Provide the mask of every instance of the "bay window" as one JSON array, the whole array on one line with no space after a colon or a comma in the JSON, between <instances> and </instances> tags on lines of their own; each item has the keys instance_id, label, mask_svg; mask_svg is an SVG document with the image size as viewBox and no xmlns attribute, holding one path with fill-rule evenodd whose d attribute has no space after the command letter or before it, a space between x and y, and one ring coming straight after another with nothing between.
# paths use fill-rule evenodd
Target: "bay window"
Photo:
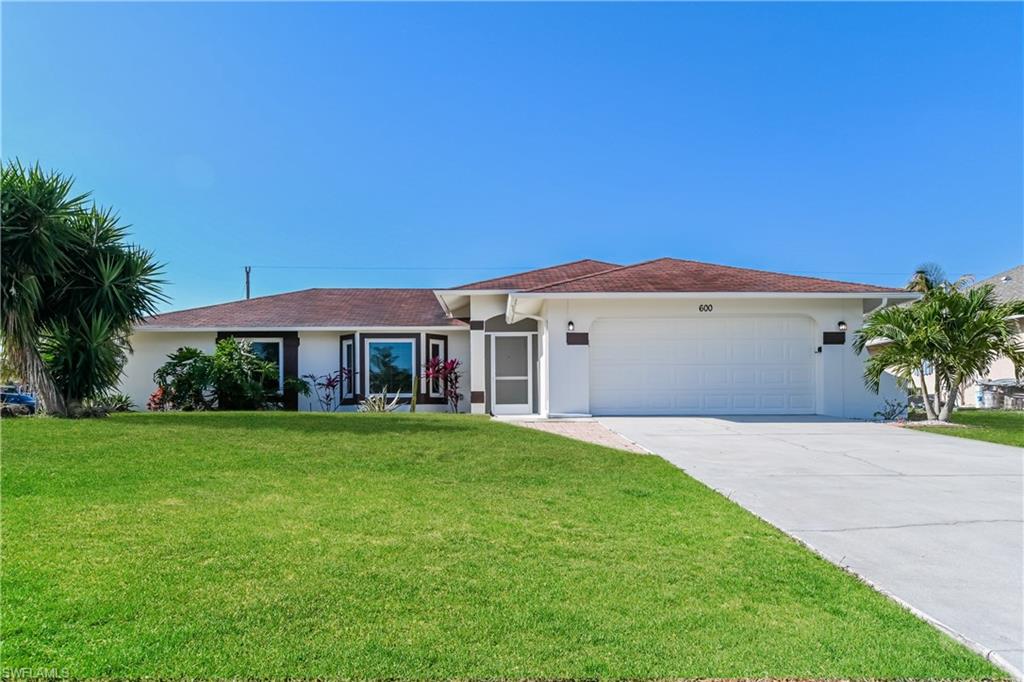
<instances>
[{"instance_id":1,"label":"bay window","mask_svg":"<svg viewBox=\"0 0 1024 682\"><path fill-rule=\"evenodd\" d=\"M413 378L418 371L417 352L417 339L413 337L392 338L388 337L370 337L365 339L363 344L366 390L368 395L380 394L386 391L390 395L397 394L402 397L412 397Z\"/></svg>"}]
</instances>

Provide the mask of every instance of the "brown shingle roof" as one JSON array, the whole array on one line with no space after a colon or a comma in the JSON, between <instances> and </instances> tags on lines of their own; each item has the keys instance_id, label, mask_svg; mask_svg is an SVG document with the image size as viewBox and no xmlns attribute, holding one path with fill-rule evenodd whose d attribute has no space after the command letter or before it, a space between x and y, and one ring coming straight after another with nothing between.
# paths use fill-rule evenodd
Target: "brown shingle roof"
<instances>
[{"instance_id":1,"label":"brown shingle roof","mask_svg":"<svg viewBox=\"0 0 1024 682\"><path fill-rule=\"evenodd\" d=\"M292 329L314 327L341 327L466 326L464 322L448 318L431 290L425 289L309 289L300 291L267 296L161 314L149 318L140 326L140 330L164 328L211 328L215 329L258 328Z\"/></svg>"},{"instance_id":2,"label":"brown shingle roof","mask_svg":"<svg viewBox=\"0 0 1024 682\"><path fill-rule=\"evenodd\" d=\"M662 258L595 274L573 278L532 288L529 292L545 293L678 292L839 293L893 293L905 290L871 285L792 275L670 258Z\"/></svg>"},{"instance_id":3,"label":"brown shingle roof","mask_svg":"<svg viewBox=\"0 0 1024 682\"><path fill-rule=\"evenodd\" d=\"M519 290L528 289L569 279L601 272L620 267L616 264L589 259L585 259L572 262L500 277L471 283L450 288L454 290L470 289L479 290Z\"/></svg>"}]
</instances>

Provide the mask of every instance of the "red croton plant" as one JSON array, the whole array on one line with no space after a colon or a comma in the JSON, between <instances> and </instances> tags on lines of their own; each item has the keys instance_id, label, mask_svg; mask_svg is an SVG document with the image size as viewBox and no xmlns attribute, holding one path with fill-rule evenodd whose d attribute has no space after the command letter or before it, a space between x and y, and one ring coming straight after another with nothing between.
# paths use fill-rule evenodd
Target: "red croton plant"
<instances>
[{"instance_id":1,"label":"red croton plant","mask_svg":"<svg viewBox=\"0 0 1024 682\"><path fill-rule=\"evenodd\" d=\"M356 373L346 368L342 368L341 370L323 375L308 374L301 377L306 380L307 386L311 384L312 390L320 405L321 411L328 412L336 411L340 406L342 397L340 391L343 384L351 382Z\"/></svg>"},{"instance_id":2,"label":"red croton plant","mask_svg":"<svg viewBox=\"0 0 1024 682\"><path fill-rule=\"evenodd\" d=\"M462 396L458 389L461 376L461 361L457 359L444 360L436 356L428 359L424 369L424 378L428 386L435 382L441 387L441 391L452 412L458 412L459 404Z\"/></svg>"}]
</instances>

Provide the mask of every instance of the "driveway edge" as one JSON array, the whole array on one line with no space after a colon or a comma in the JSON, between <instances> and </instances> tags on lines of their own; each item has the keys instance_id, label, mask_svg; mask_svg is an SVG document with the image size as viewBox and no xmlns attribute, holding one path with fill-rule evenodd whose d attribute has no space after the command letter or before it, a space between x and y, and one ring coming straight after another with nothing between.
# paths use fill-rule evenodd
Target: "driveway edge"
<instances>
[{"instance_id":1,"label":"driveway edge","mask_svg":"<svg viewBox=\"0 0 1024 682\"><path fill-rule=\"evenodd\" d=\"M802 538L783 529L764 517L732 499L728 492L715 487L690 474L687 470L658 453L636 442L636 445L661 458L699 483L721 495L779 532L793 539L812 552L865 584L969 649L985 658L989 662L1005 671L1017 682L1024 682L1024 673L995 650L991 649L972 639L938 619L914 606L900 597L821 551ZM606 424L601 425L627 440L631 440Z\"/></svg>"},{"instance_id":2,"label":"driveway edge","mask_svg":"<svg viewBox=\"0 0 1024 682\"><path fill-rule=\"evenodd\" d=\"M728 497L725 492L712 487L713 490L744 509L773 528L793 539L818 556L832 564L896 603L917 617L933 626L941 632L952 638L1006 672L1017 682L1024 682L1024 671L1019 670L999 653L970 638L938 619L925 612L866 577L843 565L801 538L780 528L770 521ZM696 481L710 488L708 484L692 476ZM677 467L689 476L685 469Z\"/></svg>"}]
</instances>

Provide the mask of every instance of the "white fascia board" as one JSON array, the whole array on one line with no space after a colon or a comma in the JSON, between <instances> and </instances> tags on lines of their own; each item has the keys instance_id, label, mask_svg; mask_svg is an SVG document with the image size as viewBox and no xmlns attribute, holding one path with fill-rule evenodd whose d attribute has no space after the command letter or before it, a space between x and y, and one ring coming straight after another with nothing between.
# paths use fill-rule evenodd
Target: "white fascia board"
<instances>
[{"instance_id":1,"label":"white fascia board","mask_svg":"<svg viewBox=\"0 0 1024 682\"><path fill-rule=\"evenodd\" d=\"M454 317L450 309L450 308L442 294L445 292L438 290L434 290L433 293L436 299L448 318L452 318Z\"/></svg>"},{"instance_id":2,"label":"white fascia board","mask_svg":"<svg viewBox=\"0 0 1024 682\"><path fill-rule=\"evenodd\" d=\"M133 328L133 332L173 332L177 333L192 332L200 333L213 332L274 332L285 331L310 332L387 331L407 332L462 331L469 331L468 325L415 326L360 326L356 325L340 326L322 326L314 327L286 325L277 326L187 327L141 326Z\"/></svg>"},{"instance_id":3,"label":"white fascia board","mask_svg":"<svg viewBox=\"0 0 1024 682\"><path fill-rule=\"evenodd\" d=\"M447 294L464 296L481 295L510 294L516 290L511 289L449 289L445 290L434 290L435 295L439 296Z\"/></svg>"},{"instance_id":4,"label":"white fascia board","mask_svg":"<svg viewBox=\"0 0 1024 682\"><path fill-rule=\"evenodd\" d=\"M876 298L886 296L890 299L915 300L921 298L922 294L914 292L897 292L887 293L879 292L843 293L811 292L584 292L562 293L524 292L510 294L509 298L538 299L542 298L553 299L693 299L697 298L736 299L762 298L791 299L853 299Z\"/></svg>"}]
</instances>

